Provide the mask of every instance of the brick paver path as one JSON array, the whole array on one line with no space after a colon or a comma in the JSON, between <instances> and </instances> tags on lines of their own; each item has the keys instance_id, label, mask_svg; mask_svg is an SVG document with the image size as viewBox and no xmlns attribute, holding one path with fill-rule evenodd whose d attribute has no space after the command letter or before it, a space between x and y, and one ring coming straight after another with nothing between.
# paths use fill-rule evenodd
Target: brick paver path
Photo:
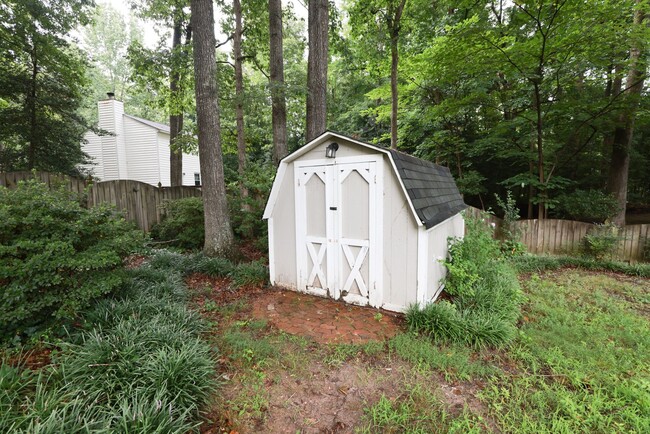
<instances>
[{"instance_id":1,"label":"brick paver path","mask_svg":"<svg viewBox=\"0 0 650 434\"><path fill-rule=\"evenodd\" d=\"M381 341L392 337L401 329L403 321L402 315L366 307L354 306L330 299L313 296L292 291L276 289L269 289L266 293L256 299L253 303L253 315L257 318L267 319L271 324L284 331L291 334L309 337L321 343L363 343L371 341Z\"/></svg>"}]
</instances>

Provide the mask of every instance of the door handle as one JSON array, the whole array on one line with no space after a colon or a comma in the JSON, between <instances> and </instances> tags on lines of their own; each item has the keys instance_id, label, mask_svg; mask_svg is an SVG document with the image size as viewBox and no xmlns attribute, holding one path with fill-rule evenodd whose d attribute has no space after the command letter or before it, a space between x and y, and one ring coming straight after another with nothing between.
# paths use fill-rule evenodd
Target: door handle
<instances>
[{"instance_id":1,"label":"door handle","mask_svg":"<svg viewBox=\"0 0 650 434\"><path fill-rule=\"evenodd\" d=\"M330 210L337 210L337 207L329 207Z\"/></svg>"}]
</instances>

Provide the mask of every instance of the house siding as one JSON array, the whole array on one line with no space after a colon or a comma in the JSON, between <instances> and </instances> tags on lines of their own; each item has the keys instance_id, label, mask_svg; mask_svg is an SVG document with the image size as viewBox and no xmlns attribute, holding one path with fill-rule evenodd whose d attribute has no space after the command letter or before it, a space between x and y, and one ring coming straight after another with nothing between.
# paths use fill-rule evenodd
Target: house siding
<instances>
[{"instance_id":1,"label":"house siding","mask_svg":"<svg viewBox=\"0 0 650 434\"><path fill-rule=\"evenodd\" d=\"M124 118L124 134L128 137L127 150L127 159L130 178L136 180L154 185L158 185L161 180L160 171L160 157L158 151L158 145L157 130L132 119L128 118Z\"/></svg>"},{"instance_id":2,"label":"house siding","mask_svg":"<svg viewBox=\"0 0 650 434\"><path fill-rule=\"evenodd\" d=\"M100 136L90 131L84 135L86 143L82 143L82 150L91 157L89 163L80 165L82 169L89 171L92 175L103 181L116 180L135 180L158 186L170 186L170 164L169 133L160 130L164 125L138 119L124 114L123 102L111 99L98 102L99 128L113 134ZM183 185L194 186L194 173L200 173L199 156L183 154Z\"/></svg>"},{"instance_id":3,"label":"house siding","mask_svg":"<svg viewBox=\"0 0 650 434\"><path fill-rule=\"evenodd\" d=\"M195 184L194 173L200 173L200 163L198 155L188 154L183 154L183 185L193 186Z\"/></svg>"},{"instance_id":4,"label":"house siding","mask_svg":"<svg viewBox=\"0 0 650 434\"><path fill-rule=\"evenodd\" d=\"M102 142L101 137L89 130L84 136L86 143L82 145L82 149L88 156L89 163L80 165L81 169L89 173L93 176L103 179L104 177L104 169L102 151Z\"/></svg>"},{"instance_id":5,"label":"house siding","mask_svg":"<svg viewBox=\"0 0 650 434\"><path fill-rule=\"evenodd\" d=\"M128 174L125 161L126 159L124 143L123 122L122 118L123 112L123 103L113 100L106 100L98 102L99 120L98 126L104 130L115 133L112 135L105 135L100 137L102 146L103 166L103 180L128 179Z\"/></svg>"}]
</instances>

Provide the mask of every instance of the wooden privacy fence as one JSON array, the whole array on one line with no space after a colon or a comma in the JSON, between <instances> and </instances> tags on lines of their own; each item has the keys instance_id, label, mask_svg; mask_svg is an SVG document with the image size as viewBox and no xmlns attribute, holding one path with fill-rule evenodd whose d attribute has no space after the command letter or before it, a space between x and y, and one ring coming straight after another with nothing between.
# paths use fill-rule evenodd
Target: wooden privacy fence
<instances>
[{"instance_id":1,"label":"wooden privacy fence","mask_svg":"<svg viewBox=\"0 0 650 434\"><path fill-rule=\"evenodd\" d=\"M521 234L520 240L526 247L528 252L538 254L558 254L575 253L580 250L585 235L595 229L598 225L575 221L551 219L540 220L534 219L530 220L520 220L513 223L513 229ZM620 240L614 256L620 260L634 262L644 260L644 250L650 241L650 224L638 224L624 226L618 233ZM501 219L491 215L482 214L480 210L471 207L465 212L474 217L482 216L499 228L502 223Z\"/></svg>"},{"instance_id":2,"label":"wooden privacy fence","mask_svg":"<svg viewBox=\"0 0 650 434\"><path fill-rule=\"evenodd\" d=\"M120 180L97 182L44 172L12 172L10 173L0 173L0 184L10 188L15 186L20 180L37 179L50 186L62 185L72 192L80 194L86 194L88 206L93 206L101 204L111 204L124 213L127 220L135 222L140 229L148 232L154 224L160 222L163 214L161 206L165 200L170 200L188 197L201 197L201 189L193 186L171 187L158 187L142 182L130 180Z\"/></svg>"}]
</instances>

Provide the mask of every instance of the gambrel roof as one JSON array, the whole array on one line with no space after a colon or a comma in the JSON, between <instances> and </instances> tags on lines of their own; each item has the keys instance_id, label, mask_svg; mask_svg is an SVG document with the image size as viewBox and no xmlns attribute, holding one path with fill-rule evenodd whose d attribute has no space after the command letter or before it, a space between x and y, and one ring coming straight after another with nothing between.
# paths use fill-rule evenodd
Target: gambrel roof
<instances>
[{"instance_id":1,"label":"gambrel roof","mask_svg":"<svg viewBox=\"0 0 650 434\"><path fill-rule=\"evenodd\" d=\"M327 140L334 139L341 139L386 154L390 163L400 183L403 192L408 200L411 210L419 225L431 228L453 216L467 207L448 168L412 156L398 151L383 148L337 133L328 131L286 157L281 162L262 218L268 219L271 215L287 165L315 147Z\"/></svg>"},{"instance_id":2,"label":"gambrel roof","mask_svg":"<svg viewBox=\"0 0 650 434\"><path fill-rule=\"evenodd\" d=\"M448 168L412 156L398 151L390 150L391 156L394 162L401 180L420 220L427 229L438 224L461 211L467 207Z\"/></svg>"}]
</instances>

